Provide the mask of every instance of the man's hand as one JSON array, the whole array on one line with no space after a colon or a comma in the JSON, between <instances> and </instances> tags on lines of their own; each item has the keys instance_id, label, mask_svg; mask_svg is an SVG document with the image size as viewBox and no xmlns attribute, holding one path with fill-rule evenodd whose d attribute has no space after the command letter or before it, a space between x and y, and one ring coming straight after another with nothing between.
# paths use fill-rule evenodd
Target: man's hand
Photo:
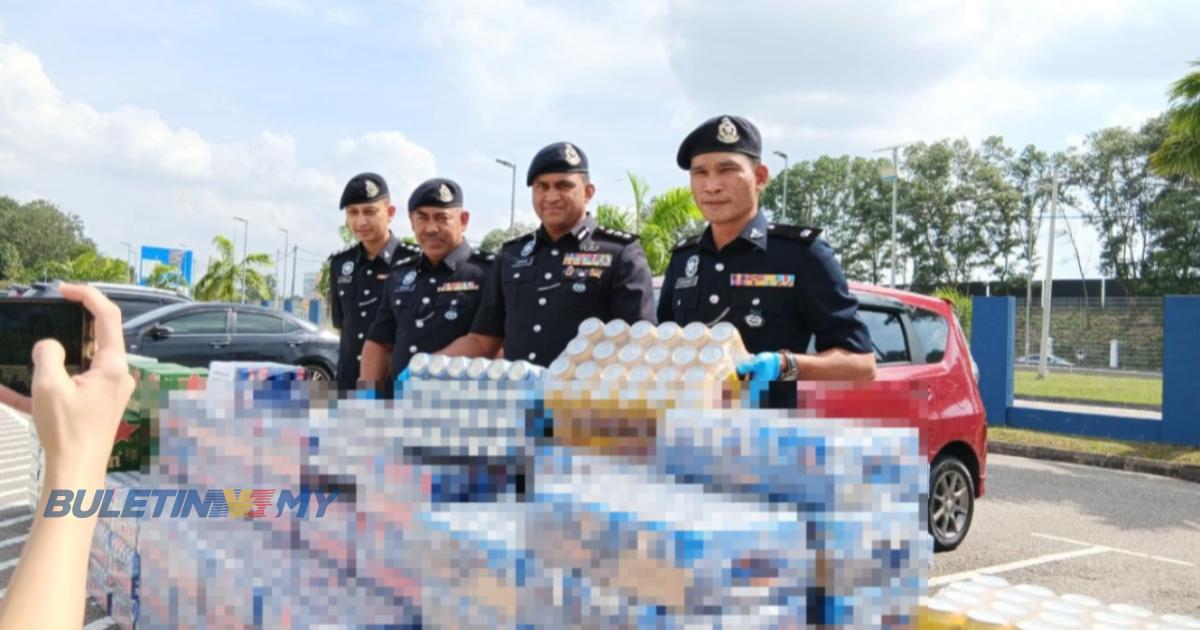
<instances>
[{"instance_id":1,"label":"man's hand","mask_svg":"<svg viewBox=\"0 0 1200 630\"><path fill-rule=\"evenodd\" d=\"M737 365L736 370L739 377L747 377L751 380L760 381L772 381L780 379L782 360L778 353L770 352L761 352L754 357Z\"/></svg>"}]
</instances>

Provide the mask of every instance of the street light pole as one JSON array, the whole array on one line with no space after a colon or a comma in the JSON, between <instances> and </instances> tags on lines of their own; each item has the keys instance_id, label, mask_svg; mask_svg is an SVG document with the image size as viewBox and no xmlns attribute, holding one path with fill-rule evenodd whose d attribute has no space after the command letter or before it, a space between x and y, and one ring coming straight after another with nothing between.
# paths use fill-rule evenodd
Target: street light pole
<instances>
[{"instance_id":1,"label":"street light pole","mask_svg":"<svg viewBox=\"0 0 1200 630\"><path fill-rule=\"evenodd\" d=\"M779 220L786 220L787 213L788 189L788 180L789 158L786 153L778 150L772 152L784 160L784 168L782 172L783 182L783 196L781 216L785 218Z\"/></svg>"},{"instance_id":2,"label":"street light pole","mask_svg":"<svg viewBox=\"0 0 1200 630\"><path fill-rule=\"evenodd\" d=\"M896 274L897 217L899 172L898 168L898 150L912 143L903 143L879 149L874 152L892 151L892 185L891 234L889 245L890 281L891 288L897 287Z\"/></svg>"},{"instance_id":3,"label":"street light pole","mask_svg":"<svg viewBox=\"0 0 1200 630\"><path fill-rule=\"evenodd\" d=\"M1058 212L1058 187L1056 167L1056 163L1051 161L1052 195L1051 208L1045 278L1042 289L1042 319L1038 371L1037 380L1045 380L1047 373L1047 362L1049 351L1050 316L1051 312L1053 268L1054 264L1054 247L1056 238L1055 225L1055 218Z\"/></svg>"},{"instance_id":4,"label":"street light pole","mask_svg":"<svg viewBox=\"0 0 1200 630\"><path fill-rule=\"evenodd\" d=\"M287 229L281 227L277 228L284 233L285 239L283 254L283 258L281 267L282 271L281 277L277 283L277 298L280 299L280 308L282 308L282 298L284 290L286 286L287 270L287 262L289 238L289 233Z\"/></svg>"},{"instance_id":5,"label":"street light pole","mask_svg":"<svg viewBox=\"0 0 1200 630\"><path fill-rule=\"evenodd\" d=\"M241 263L241 288L240 301L245 304L246 296L246 274L245 265L248 246L248 220L244 218L235 216L234 219L244 224L243 256Z\"/></svg>"},{"instance_id":6,"label":"street light pole","mask_svg":"<svg viewBox=\"0 0 1200 630\"><path fill-rule=\"evenodd\" d=\"M132 245L128 242L121 241L120 244L125 245L127 249L127 265L129 272L130 283L135 283L134 280Z\"/></svg>"},{"instance_id":7,"label":"street light pole","mask_svg":"<svg viewBox=\"0 0 1200 630\"><path fill-rule=\"evenodd\" d=\"M497 157L496 162L501 165L507 167L511 170L512 183L511 183L510 206L510 232L515 228L515 195L516 173L516 165L511 162Z\"/></svg>"}]
</instances>

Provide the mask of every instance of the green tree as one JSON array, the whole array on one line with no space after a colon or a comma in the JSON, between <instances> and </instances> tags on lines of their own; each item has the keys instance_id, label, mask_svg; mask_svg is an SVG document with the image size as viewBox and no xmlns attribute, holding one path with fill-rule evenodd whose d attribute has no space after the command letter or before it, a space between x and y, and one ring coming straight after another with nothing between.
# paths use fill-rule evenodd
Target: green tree
<instances>
[{"instance_id":1,"label":"green tree","mask_svg":"<svg viewBox=\"0 0 1200 630\"><path fill-rule=\"evenodd\" d=\"M194 294L196 299L202 301L237 301L241 296L239 289L242 284L244 262L244 280L247 295L269 295L264 275L273 263L269 254L259 253L248 254L243 261L238 261L235 256L233 243L227 237L217 236L212 240L218 251L218 258L209 260L205 275L196 283Z\"/></svg>"},{"instance_id":2,"label":"green tree","mask_svg":"<svg viewBox=\"0 0 1200 630\"><path fill-rule=\"evenodd\" d=\"M531 232L537 227L527 223L518 222L511 229L507 228L499 228L489 231L484 237L478 249L481 251L492 253L497 253L504 242Z\"/></svg>"},{"instance_id":3,"label":"green tree","mask_svg":"<svg viewBox=\"0 0 1200 630\"><path fill-rule=\"evenodd\" d=\"M85 282L89 281L125 283L129 281L129 268L124 260L106 257L93 250L85 252L70 260L62 261L51 261L42 265L43 274L49 278Z\"/></svg>"},{"instance_id":4,"label":"green tree","mask_svg":"<svg viewBox=\"0 0 1200 630\"><path fill-rule=\"evenodd\" d=\"M594 216L597 223L602 226L615 230L631 233L635 231L634 222L634 214L626 211L614 205L608 204L599 204L594 211Z\"/></svg>"},{"instance_id":5,"label":"green tree","mask_svg":"<svg viewBox=\"0 0 1200 630\"><path fill-rule=\"evenodd\" d=\"M172 290L177 290L186 289L187 285L178 268L160 263L156 263L153 269L148 277L145 281L146 286L163 289Z\"/></svg>"},{"instance_id":6,"label":"green tree","mask_svg":"<svg viewBox=\"0 0 1200 630\"><path fill-rule=\"evenodd\" d=\"M671 253L679 240L700 232L704 226L703 216L693 198L689 187L677 187L668 190L650 200L646 207L646 216L640 227L640 242L646 254L648 264L654 276L663 274L670 260Z\"/></svg>"},{"instance_id":7,"label":"green tree","mask_svg":"<svg viewBox=\"0 0 1200 630\"><path fill-rule=\"evenodd\" d=\"M1171 107L1168 113L1168 123L1166 137L1151 156L1151 165L1158 174L1165 176L1185 176L1200 182L1200 69L1197 69L1175 82L1170 91ZM1200 60L1191 62L1192 67L1200 68Z\"/></svg>"},{"instance_id":8,"label":"green tree","mask_svg":"<svg viewBox=\"0 0 1200 630\"><path fill-rule=\"evenodd\" d=\"M95 250L95 244L84 236L83 222L75 215L63 212L56 205L44 200L35 200L21 205L9 197L0 196L0 252L7 252L6 259L14 262L11 270L8 262L4 263L2 279L26 282L50 276L48 264L56 262L61 265L77 258L86 252Z\"/></svg>"}]
</instances>

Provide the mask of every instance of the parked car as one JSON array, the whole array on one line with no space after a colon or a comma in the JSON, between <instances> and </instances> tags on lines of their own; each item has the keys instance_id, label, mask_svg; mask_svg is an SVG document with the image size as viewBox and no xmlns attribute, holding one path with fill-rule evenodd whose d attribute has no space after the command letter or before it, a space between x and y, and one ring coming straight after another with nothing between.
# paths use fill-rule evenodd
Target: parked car
<instances>
[{"instance_id":1,"label":"parked car","mask_svg":"<svg viewBox=\"0 0 1200 630\"><path fill-rule=\"evenodd\" d=\"M1052 354L1047 356L1047 367L1071 368L1075 367L1075 363ZM1023 365L1038 366L1040 361L1040 354L1035 353L1017 358L1014 362L1018 365Z\"/></svg>"},{"instance_id":2,"label":"parked car","mask_svg":"<svg viewBox=\"0 0 1200 630\"><path fill-rule=\"evenodd\" d=\"M975 500L985 493L987 430L986 416L978 388L978 370L950 302L939 298L862 283L850 283L851 292L860 300L859 317L867 326L874 346L877 365L875 385L859 387L852 396L814 398L806 411L819 417L862 418L890 417L899 424L918 428L930 467L929 530L939 551L953 550L964 541L973 520ZM915 414L905 413L911 408L902 404L889 407L887 383L901 383L925 394L926 401ZM661 278L654 278L656 303L661 286ZM815 339L806 352L815 353ZM800 388L813 387L813 383L800 383Z\"/></svg>"},{"instance_id":3,"label":"parked car","mask_svg":"<svg viewBox=\"0 0 1200 630\"><path fill-rule=\"evenodd\" d=\"M191 298L180 292L129 284L90 282L88 284L98 289L121 309L123 323L146 312L168 305L192 302ZM35 282L31 288L23 293L22 297L50 297L58 295L54 282Z\"/></svg>"},{"instance_id":4,"label":"parked car","mask_svg":"<svg viewBox=\"0 0 1200 630\"><path fill-rule=\"evenodd\" d=\"M268 361L306 367L312 380L331 380L337 368L338 352L338 336L289 314L249 305L217 302L190 302L165 306L125 321L124 330L127 352L195 367L204 367L213 361Z\"/></svg>"}]
</instances>

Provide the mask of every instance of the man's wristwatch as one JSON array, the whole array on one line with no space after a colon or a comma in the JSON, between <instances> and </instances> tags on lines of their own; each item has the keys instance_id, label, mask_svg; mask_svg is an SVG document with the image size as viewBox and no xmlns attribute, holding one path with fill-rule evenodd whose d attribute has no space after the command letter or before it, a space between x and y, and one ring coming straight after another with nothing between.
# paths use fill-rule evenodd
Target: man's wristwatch
<instances>
[{"instance_id":1,"label":"man's wristwatch","mask_svg":"<svg viewBox=\"0 0 1200 630\"><path fill-rule=\"evenodd\" d=\"M787 351L780 351L781 363L781 367L780 380L785 381L793 381L798 380L799 374L799 363L795 355Z\"/></svg>"}]
</instances>

